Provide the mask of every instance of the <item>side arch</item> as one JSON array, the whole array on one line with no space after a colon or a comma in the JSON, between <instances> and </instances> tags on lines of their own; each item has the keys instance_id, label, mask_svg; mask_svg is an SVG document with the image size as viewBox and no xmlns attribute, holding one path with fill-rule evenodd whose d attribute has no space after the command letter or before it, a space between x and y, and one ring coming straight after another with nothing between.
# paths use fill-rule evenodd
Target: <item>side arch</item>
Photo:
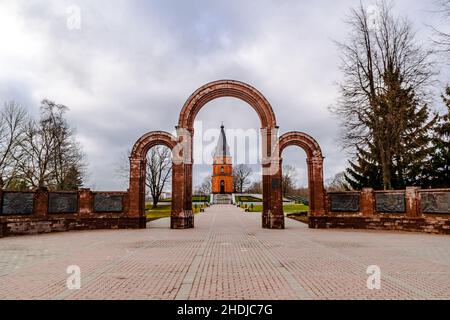
<instances>
[{"instance_id":1,"label":"side arch","mask_svg":"<svg viewBox=\"0 0 450 320\"><path fill-rule=\"evenodd\" d=\"M324 159L321 148L317 141L308 134L301 132L289 132L279 137L279 155L282 160L282 154L285 149L290 146L297 146L301 148L306 152L307 156L308 179L310 210L310 215L317 216L321 216L325 214L325 194L323 172L323 163ZM280 172L282 171L282 167L280 163Z\"/></svg>"},{"instance_id":2,"label":"side arch","mask_svg":"<svg viewBox=\"0 0 450 320\"><path fill-rule=\"evenodd\" d=\"M167 147L172 150L174 149L177 143L177 138L170 134L166 132L162 131L153 131L146 134L139 138L133 147L130 158L135 158L133 159L141 158L145 159L148 151L153 147L157 145L163 145Z\"/></svg>"},{"instance_id":3,"label":"side arch","mask_svg":"<svg viewBox=\"0 0 450 320\"><path fill-rule=\"evenodd\" d=\"M277 127L275 115L271 106L267 99L255 88L243 82L232 80L221 80L209 83L201 87L190 96L184 105L180 114L178 126L189 130L193 129L195 118L204 105L213 100L223 97L233 97L247 102L257 113L261 121L262 128L264 129Z\"/></svg>"},{"instance_id":4,"label":"side arch","mask_svg":"<svg viewBox=\"0 0 450 320\"><path fill-rule=\"evenodd\" d=\"M279 139L279 143L280 157L285 148L292 146L297 146L305 150L306 154L307 154L308 158L312 158L317 157L323 159L321 147L316 140L306 133L294 131L295 132L289 132L282 135Z\"/></svg>"},{"instance_id":5,"label":"side arch","mask_svg":"<svg viewBox=\"0 0 450 320\"><path fill-rule=\"evenodd\" d=\"M130 172L129 195L129 215L135 217L139 217L145 222L145 185L147 162L147 154L150 149L158 145L162 145L168 147L172 152L172 201L171 224L171 228L178 229L193 228L193 217L184 217L183 203L185 196L183 185L185 181L184 166L180 161L176 161L179 156L178 139L169 133L161 131L154 131L146 134L137 140L132 150L130 157Z\"/></svg>"}]
</instances>

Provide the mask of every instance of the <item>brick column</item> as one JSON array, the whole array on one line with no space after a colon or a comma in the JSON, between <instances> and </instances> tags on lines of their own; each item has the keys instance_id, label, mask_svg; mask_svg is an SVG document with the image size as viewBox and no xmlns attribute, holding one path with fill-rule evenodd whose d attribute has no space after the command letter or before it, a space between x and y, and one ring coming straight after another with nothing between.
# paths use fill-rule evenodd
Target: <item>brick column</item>
<instances>
[{"instance_id":1,"label":"brick column","mask_svg":"<svg viewBox=\"0 0 450 320\"><path fill-rule=\"evenodd\" d=\"M270 187L270 180L271 182L270 176L264 174L266 164L263 164L262 167L263 173L262 178L263 200L262 226L264 228L268 228L269 224L269 209L271 205L271 201L270 196L271 192Z\"/></svg>"},{"instance_id":2,"label":"brick column","mask_svg":"<svg viewBox=\"0 0 450 320\"><path fill-rule=\"evenodd\" d=\"M80 189L79 192L79 213L80 217L85 218L91 217L93 212L93 198L92 193L90 189Z\"/></svg>"},{"instance_id":3,"label":"brick column","mask_svg":"<svg viewBox=\"0 0 450 320\"><path fill-rule=\"evenodd\" d=\"M323 178L323 157L315 156L317 157L309 158L307 160L309 186L310 200L309 198L310 206L310 215L315 216L322 216L326 214L325 192Z\"/></svg>"},{"instance_id":4,"label":"brick column","mask_svg":"<svg viewBox=\"0 0 450 320\"><path fill-rule=\"evenodd\" d=\"M262 129L263 153L263 211L262 220L263 228L272 229L285 229L283 209L282 186L282 171L281 167L282 161L279 156L280 153L278 149L278 128L271 128L267 129Z\"/></svg>"},{"instance_id":5,"label":"brick column","mask_svg":"<svg viewBox=\"0 0 450 320\"><path fill-rule=\"evenodd\" d=\"M271 187L270 185L271 193L271 210L269 211L268 224L267 228L272 229L284 229L285 225L283 207L283 201L282 178L282 159L274 159L274 162L272 166L278 166L278 172L272 175L271 176Z\"/></svg>"},{"instance_id":6,"label":"brick column","mask_svg":"<svg viewBox=\"0 0 450 320\"><path fill-rule=\"evenodd\" d=\"M406 215L409 217L419 217L420 215L419 200L419 190L421 189L414 187L408 187L407 186L405 195L406 209Z\"/></svg>"},{"instance_id":7,"label":"brick column","mask_svg":"<svg viewBox=\"0 0 450 320\"><path fill-rule=\"evenodd\" d=\"M129 192L129 196L128 217L134 217L136 218L144 215L145 209L145 170L146 160L139 158L130 158L130 175Z\"/></svg>"},{"instance_id":8,"label":"brick column","mask_svg":"<svg viewBox=\"0 0 450 320\"><path fill-rule=\"evenodd\" d=\"M0 212L2 212L3 208L2 210L3 204L3 192L4 192L3 188L0 188L0 210L1 210Z\"/></svg>"},{"instance_id":9,"label":"brick column","mask_svg":"<svg viewBox=\"0 0 450 320\"><path fill-rule=\"evenodd\" d=\"M194 215L192 209L192 185L193 149L193 136L194 132L193 129L178 128L177 129L177 134L179 139L179 143L182 148L181 163L177 164L173 173L173 187L172 192L173 204L174 206L171 219L171 228L176 229L185 229L194 228Z\"/></svg>"},{"instance_id":10,"label":"brick column","mask_svg":"<svg viewBox=\"0 0 450 320\"><path fill-rule=\"evenodd\" d=\"M187 211L186 207L188 206L186 199L185 190L186 183L185 166L184 164L174 164L172 168L172 201L171 224L171 229L186 229L194 227L193 223L192 204ZM192 203L192 194L190 200Z\"/></svg>"},{"instance_id":11,"label":"brick column","mask_svg":"<svg viewBox=\"0 0 450 320\"><path fill-rule=\"evenodd\" d=\"M48 201L49 197L48 193L48 189L44 187L42 187L36 190L34 197L34 216L37 217L46 217L48 213Z\"/></svg>"},{"instance_id":12,"label":"brick column","mask_svg":"<svg viewBox=\"0 0 450 320\"><path fill-rule=\"evenodd\" d=\"M364 188L360 194L360 210L364 217L365 216L373 216L374 214L374 190L370 188Z\"/></svg>"},{"instance_id":13,"label":"brick column","mask_svg":"<svg viewBox=\"0 0 450 320\"><path fill-rule=\"evenodd\" d=\"M183 164L173 164L172 167L172 217L181 217L184 209L184 196L183 192L184 176Z\"/></svg>"}]
</instances>

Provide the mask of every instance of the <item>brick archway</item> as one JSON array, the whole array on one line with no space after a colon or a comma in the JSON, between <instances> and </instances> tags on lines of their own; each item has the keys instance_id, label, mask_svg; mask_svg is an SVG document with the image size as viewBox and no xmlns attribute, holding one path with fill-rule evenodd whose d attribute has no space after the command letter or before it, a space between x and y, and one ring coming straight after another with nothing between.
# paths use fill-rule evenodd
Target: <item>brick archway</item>
<instances>
[{"instance_id":1,"label":"brick archway","mask_svg":"<svg viewBox=\"0 0 450 320\"><path fill-rule=\"evenodd\" d=\"M280 166L279 177L282 178L282 154L285 149L290 146L297 146L301 148L306 152L307 156L308 179L310 210L310 215L317 216L321 216L325 214L325 194L323 178L323 160L324 158L320 146L317 141L307 134L300 132L289 132L279 138L279 146ZM282 195L279 200L282 201Z\"/></svg>"},{"instance_id":2,"label":"brick archway","mask_svg":"<svg viewBox=\"0 0 450 320\"><path fill-rule=\"evenodd\" d=\"M181 160L182 156L182 151L179 147L178 138L166 132L158 131L153 131L144 135L135 143L130 156L130 160L129 207L129 215L133 217L139 217L145 220L145 182L146 176L147 154L150 149L158 145L162 145L168 147L172 152L172 160L173 164L172 171L172 201L171 224L171 228L193 228L193 217L185 219L183 210L184 194L183 186L184 182L184 168Z\"/></svg>"},{"instance_id":3,"label":"brick archway","mask_svg":"<svg viewBox=\"0 0 450 320\"><path fill-rule=\"evenodd\" d=\"M202 107L213 100L223 97L233 97L245 101L255 110L259 117L261 122L261 128L275 128L277 127L275 115L271 106L267 99L255 88L245 83L233 80L221 80L209 83L201 87L190 96L182 108L179 119L178 126L192 131L196 115L202 108Z\"/></svg>"},{"instance_id":4,"label":"brick archway","mask_svg":"<svg viewBox=\"0 0 450 320\"><path fill-rule=\"evenodd\" d=\"M279 203L276 202L273 196L281 186L277 179L278 153L273 149L277 144L278 140L278 128L275 115L271 106L267 99L255 88L245 83L232 80L220 80L204 85L197 90L188 98L181 111L177 129L179 138L186 142L184 145L184 162L185 184L184 188L185 196L185 216L192 216L192 166L193 162L192 155L193 146L194 122L197 114L208 102L223 97L233 97L248 103L257 113L261 122L262 147L263 187L263 215L262 224L264 228L279 229L284 229L284 217L280 215Z\"/></svg>"},{"instance_id":5,"label":"brick archway","mask_svg":"<svg viewBox=\"0 0 450 320\"><path fill-rule=\"evenodd\" d=\"M177 128L177 138L165 132L157 131L148 133L140 138L134 146L130 158L129 216L144 218L145 210L145 180L146 158L147 153L150 148L157 145L164 145L172 150L173 171L172 176L172 205L171 228L191 228L195 225L192 209L192 180L194 123L197 113L209 102L220 97L234 97L248 103L257 113L261 122L262 152L263 211L262 218L262 228L277 229L284 229L284 216L283 211L281 154L286 147L293 145L303 148L308 156L308 177L310 192L310 200L311 214L318 216L325 214L325 198L323 182L323 158L320 146L313 138L306 134L299 132L289 132L278 139L278 128L275 115L269 102L258 90L249 85L242 82L230 80L220 80L205 85L198 89L188 98L181 111Z\"/></svg>"}]
</instances>

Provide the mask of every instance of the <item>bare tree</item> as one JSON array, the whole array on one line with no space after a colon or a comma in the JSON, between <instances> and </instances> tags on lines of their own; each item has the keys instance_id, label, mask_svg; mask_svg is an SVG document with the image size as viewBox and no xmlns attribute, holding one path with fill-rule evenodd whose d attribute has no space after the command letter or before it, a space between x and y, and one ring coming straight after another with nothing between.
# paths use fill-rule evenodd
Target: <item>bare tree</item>
<instances>
[{"instance_id":1,"label":"bare tree","mask_svg":"<svg viewBox=\"0 0 450 320\"><path fill-rule=\"evenodd\" d=\"M203 181L196 189L196 193L197 193L200 195L210 195L212 192L212 177L210 176L206 176Z\"/></svg>"},{"instance_id":2,"label":"bare tree","mask_svg":"<svg viewBox=\"0 0 450 320\"><path fill-rule=\"evenodd\" d=\"M441 51L447 54L450 54L450 34L439 30L439 27L433 27L434 32L436 36L434 42L439 46ZM442 16L442 20L446 23L448 23L450 19L450 0L435 0L437 8L437 13Z\"/></svg>"},{"instance_id":3,"label":"bare tree","mask_svg":"<svg viewBox=\"0 0 450 320\"><path fill-rule=\"evenodd\" d=\"M63 105L58 105L51 101L47 100L43 100L41 104L41 113L39 121L31 120L27 123L21 146L22 155L18 161L18 166L19 172L26 185L33 188L45 187L55 190L74 190L80 187L83 182L84 170L85 166L84 161L84 155L74 136L74 131L69 125L65 118L65 114L69 109Z\"/></svg>"},{"instance_id":4,"label":"bare tree","mask_svg":"<svg viewBox=\"0 0 450 320\"><path fill-rule=\"evenodd\" d=\"M344 172L340 172L326 182L327 187L327 191L334 192L347 191L350 189L346 181L346 173Z\"/></svg>"},{"instance_id":5,"label":"bare tree","mask_svg":"<svg viewBox=\"0 0 450 320\"><path fill-rule=\"evenodd\" d=\"M120 179L122 183L126 185L129 183L130 175L130 160L131 150L126 151L128 152L124 152L119 155L116 160L115 165L115 171L117 175Z\"/></svg>"},{"instance_id":6,"label":"bare tree","mask_svg":"<svg viewBox=\"0 0 450 320\"><path fill-rule=\"evenodd\" d=\"M158 146L151 148L147 156L147 166L146 185L152 198L153 208L156 208L160 199L161 195L171 180L172 167L171 150L164 146Z\"/></svg>"},{"instance_id":7,"label":"bare tree","mask_svg":"<svg viewBox=\"0 0 450 320\"><path fill-rule=\"evenodd\" d=\"M299 187L301 188L297 188L292 191L292 196L301 197L307 200L309 199L309 188Z\"/></svg>"},{"instance_id":8,"label":"bare tree","mask_svg":"<svg viewBox=\"0 0 450 320\"><path fill-rule=\"evenodd\" d=\"M282 185L283 197L287 197L290 193L292 193L295 188L295 178L297 174L297 169L290 165L285 165L283 166Z\"/></svg>"},{"instance_id":9,"label":"bare tree","mask_svg":"<svg viewBox=\"0 0 450 320\"><path fill-rule=\"evenodd\" d=\"M239 165L233 168L233 174L234 188L236 193L243 193L244 189L250 184L250 177L253 173L252 169L248 166L244 164L239 164Z\"/></svg>"},{"instance_id":10,"label":"bare tree","mask_svg":"<svg viewBox=\"0 0 450 320\"><path fill-rule=\"evenodd\" d=\"M262 194L263 192L262 183L260 179L259 181L255 181L248 187L246 191L247 193L256 194Z\"/></svg>"},{"instance_id":11,"label":"bare tree","mask_svg":"<svg viewBox=\"0 0 450 320\"><path fill-rule=\"evenodd\" d=\"M426 50L416 42L411 23L407 20L393 16L391 6L385 1L379 1L375 13L370 13L362 4L358 9L353 9L347 23L350 30L350 38L344 43L337 43L342 55L341 68L344 78L340 85L341 98L337 106L330 110L341 120L343 145L360 159L371 157L365 166L374 163L381 167L382 184L385 189L391 189L395 167L394 163L398 158L398 166L410 161L412 157L406 161L408 152L416 153L415 149L423 146L426 133L433 123L424 123L428 112L427 105L429 90L435 75L431 58L432 51ZM399 172L405 168L398 168ZM369 171L375 171L372 167ZM417 110L421 106L422 110Z\"/></svg>"},{"instance_id":12,"label":"bare tree","mask_svg":"<svg viewBox=\"0 0 450 320\"><path fill-rule=\"evenodd\" d=\"M0 113L0 185L5 188L14 189L17 185L17 159L21 159L21 151L20 146L24 137L26 118L27 120L27 114L24 108L14 102L6 103Z\"/></svg>"},{"instance_id":13,"label":"bare tree","mask_svg":"<svg viewBox=\"0 0 450 320\"><path fill-rule=\"evenodd\" d=\"M152 199L152 204L153 208L156 208L160 200L162 194L170 188L171 177L172 169L171 150L164 146L155 146L149 150L147 155L146 176L145 184L147 188L146 193L150 195ZM129 158L131 153L130 149L120 157L116 165L116 171L118 175L125 183L129 182L130 165Z\"/></svg>"}]
</instances>

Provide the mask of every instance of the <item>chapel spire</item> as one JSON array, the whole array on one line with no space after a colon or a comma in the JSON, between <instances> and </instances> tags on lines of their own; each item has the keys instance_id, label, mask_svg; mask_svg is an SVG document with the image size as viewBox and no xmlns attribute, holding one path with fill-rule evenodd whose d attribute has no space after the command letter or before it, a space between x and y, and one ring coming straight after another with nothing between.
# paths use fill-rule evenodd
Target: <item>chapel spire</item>
<instances>
[{"instance_id":1,"label":"chapel spire","mask_svg":"<svg viewBox=\"0 0 450 320\"><path fill-rule=\"evenodd\" d=\"M221 129L217 145L216 146L214 154L214 158L219 157L231 157L230 149L227 142L226 138L225 129L223 122L222 121Z\"/></svg>"}]
</instances>

